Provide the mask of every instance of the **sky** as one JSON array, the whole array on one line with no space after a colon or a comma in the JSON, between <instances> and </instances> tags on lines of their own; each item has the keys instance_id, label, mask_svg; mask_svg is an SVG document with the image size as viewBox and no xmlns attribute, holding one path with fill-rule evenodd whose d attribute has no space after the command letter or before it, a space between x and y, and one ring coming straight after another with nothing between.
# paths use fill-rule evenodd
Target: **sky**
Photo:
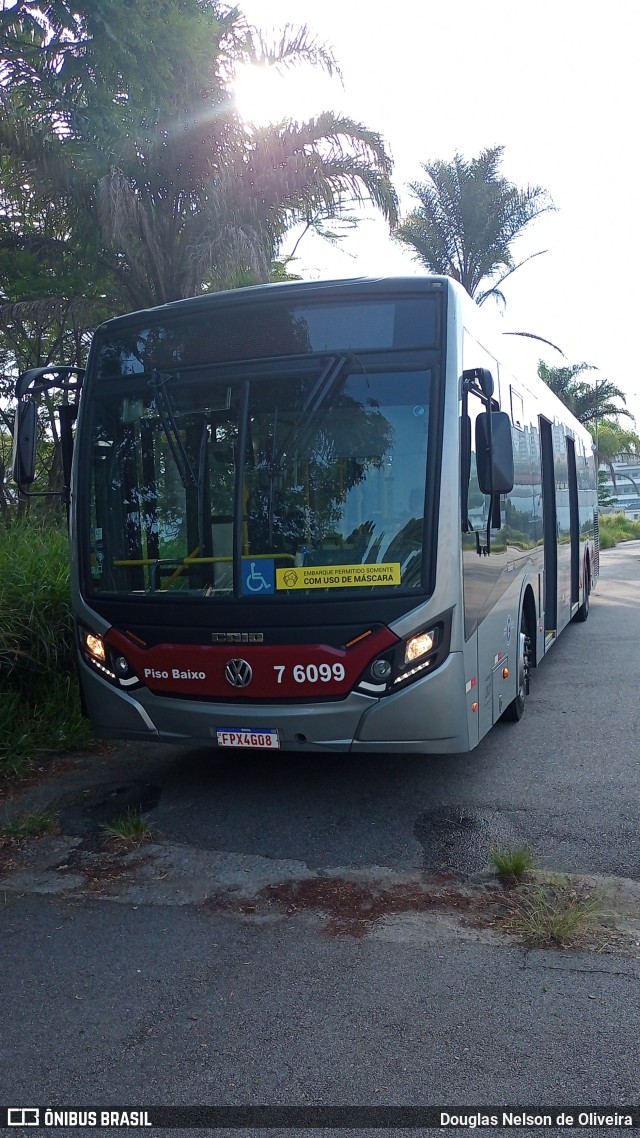
<instances>
[{"instance_id":1,"label":"sky","mask_svg":"<svg viewBox=\"0 0 640 1138\"><path fill-rule=\"evenodd\" d=\"M640 369L632 356L640 313L640 230L638 141L640 120L640 6L632 0L540 0L534 5L517 0L405 0L382 6L365 0L240 0L239 6L252 23L266 32L304 24L335 52L344 80L282 79L291 118L334 108L383 135L394 160L394 178L404 215L416 204L407 185L425 179L421 164L436 159L450 160L456 151L471 159L487 146L504 145L503 175L519 186L538 185L548 190L556 209L535 220L512 248L516 260L546 249L505 282L506 311L502 316L489 301L482 310L499 331L531 331L559 345L567 359L542 344L508 337L509 357L522 379L541 357L554 366L585 361L598 368L584 378L609 379L624 391L640 432ZM421 272L410 253L389 238L386 225L369 211L356 230L343 240L339 254L314 237L305 237L298 247L295 269L307 279ZM290 252L296 233L292 233L282 252Z\"/></svg>"}]
</instances>

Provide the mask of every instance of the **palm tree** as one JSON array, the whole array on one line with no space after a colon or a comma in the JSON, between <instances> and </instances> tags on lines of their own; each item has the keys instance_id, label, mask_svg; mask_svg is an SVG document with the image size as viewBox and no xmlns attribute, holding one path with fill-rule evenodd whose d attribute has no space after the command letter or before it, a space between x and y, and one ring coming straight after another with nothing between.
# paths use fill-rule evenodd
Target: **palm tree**
<instances>
[{"instance_id":1,"label":"palm tree","mask_svg":"<svg viewBox=\"0 0 640 1138\"><path fill-rule=\"evenodd\" d=\"M209 27L210 61L205 68L200 44L199 66L180 76L180 83L160 86L154 78L148 107L140 99L140 76L136 77L130 102L112 89L112 68L106 67L107 82L88 80L81 68L63 65L58 85L51 78L50 53L31 53L29 67L42 72L45 97L36 114L26 112L26 79L0 86L0 147L16 161L25 162L51 199L67 201L72 228L90 219L102 238L105 262L109 262L130 307L153 305L235 283L239 276L264 282L283 235L291 225L319 215L335 216L351 201L372 200L392 226L397 220L397 198L390 179L391 161L381 137L355 121L328 112L306 123L284 122L261 130L243 122L232 105L231 86L234 65L255 59L285 67L304 61L334 72L337 66L331 52L317 44L306 28L285 31L278 43L269 46L235 9L225 12L213 1L207 8L216 15ZM64 55L66 39L61 35L56 49ZM171 0L163 0L163 12L172 7ZM198 14L208 6L196 3ZM29 91L41 89L31 81Z\"/></svg>"},{"instance_id":2,"label":"palm tree","mask_svg":"<svg viewBox=\"0 0 640 1138\"><path fill-rule=\"evenodd\" d=\"M626 404L626 398L622 390L608 380L598 380L592 384L578 378L586 371L598 370L595 366L582 362L562 367L551 367L540 360L538 366L538 374L579 421L586 425L597 424L601 421L612 417L617 418L620 414L632 419L635 417L625 408L621 408L613 401L620 400Z\"/></svg>"},{"instance_id":3,"label":"palm tree","mask_svg":"<svg viewBox=\"0 0 640 1138\"><path fill-rule=\"evenodd\" d=\"M617 459L632 458L637 460L640 456L640 436L635 432L622 427L612 419L606 419L598 423L597 432L595 427L589 428L594 439L597 460L599 465L607 467L615 492L618 488L617 479L622 478L631 482L636 493L640 496L640 489L632 476L615 470L614 463Z\"/></svg>"},{"instance_id":4,"label":"palm tree","mask_svg":"<svg viewBox=\"0 0 640 1138\"><path fill-rule=\"evenodd\" d=\"M617 419L622 415L634 419L630 412L618 406L615 400L626 402L625 394L614 384L607 379L591 384L578 378L586 371L598 370L595 366L582 362L562 367L551 367L540 360L538 366L538 374L582 424L587 426L593 438L597 465L607 468L615 491L617 491L617 479L621 477L631 482L640 497L640 491L633 477L615 469L614 462L619 459L640 457L640 437L635 431L621 426Z\"/></svg>"},{"instance_id":5,"label":"palm tree","mask_svg":"<svg viewBox=\"0 0 640 1138\"><path fill-rule=\"evenodd\" d=\"M212 288L225 288L240 275L264 283L284 233L292 226L318 214L333 215L349 202L366 198L375 202L392 225L396 218L396 197L390 181L390 162L380 137L352 120L328 112L306 123L284 123L260 129L235 122L231 115L222 139L216 136L221 123L217 120L208 138L209 152L200 168L193 168L191 154L185 154L186 135L178 132L170 139L159 129L146 154L110 170L97 182L97 218L108 245L121 256L121 279L132 299L139 304L161 303Z\"/></svg>"},{"instance_id":6,"label":"palm tree","mask_svg":"<svg viewBox=\"0 0 640 1138\"><path fill-rule=\"evenodd\" d=\"M516 265L511 252L513 242L535 218L554 207L545 190L538 186L519 189L498 173L505 147L497 146L483 150L477 158L466 160L458 152L451 163L440 160L422 165L430 181L411 184L410 188L421 203L398 227L395 236L402 242L412 248L417 259L431 272L450 276L462 284L479 305L491 296L504 303L504 297L498 286L531 256Z\"/></svg>"}]
</instances>

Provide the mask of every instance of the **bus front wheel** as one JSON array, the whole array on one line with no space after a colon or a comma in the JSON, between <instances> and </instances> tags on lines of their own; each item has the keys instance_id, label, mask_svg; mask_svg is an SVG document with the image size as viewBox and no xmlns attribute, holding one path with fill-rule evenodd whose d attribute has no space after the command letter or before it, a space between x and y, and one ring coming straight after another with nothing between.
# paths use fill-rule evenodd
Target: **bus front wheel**
<instances>
[{"instance_id":1,"label":"bus front wheel","mask_svg":"<svg viewBox=\"0 0 640 1138\"><path fill-rule=\"evenodd\" d=\"M503 712L502 719L508 721L516 722L520 720L524 712L526 700L529 690L530 659L531 644L524 610L521 615L520 630L518 636L516 669L517 667L517 685L516 696Z\"/></svg>"}]
</instances>

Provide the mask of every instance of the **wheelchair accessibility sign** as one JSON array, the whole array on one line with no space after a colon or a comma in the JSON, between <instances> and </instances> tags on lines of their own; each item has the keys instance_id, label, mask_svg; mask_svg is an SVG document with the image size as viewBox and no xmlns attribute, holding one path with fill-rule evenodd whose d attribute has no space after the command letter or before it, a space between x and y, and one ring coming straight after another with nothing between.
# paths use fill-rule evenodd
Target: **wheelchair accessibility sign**
<instances>
[{"instance_id":1,"label":"wheelchair accessibility sign","mask_svg":"<svg viewBox=\"0 0 640 1138\"><path fill-rule=\"evenodd\" d=\"M273 594L275 590L275 562L271 559L259 559L255 560L243 559L241 563L241 588L242 594L247 596L265 594Z\"/></svg>"}]
</instances>

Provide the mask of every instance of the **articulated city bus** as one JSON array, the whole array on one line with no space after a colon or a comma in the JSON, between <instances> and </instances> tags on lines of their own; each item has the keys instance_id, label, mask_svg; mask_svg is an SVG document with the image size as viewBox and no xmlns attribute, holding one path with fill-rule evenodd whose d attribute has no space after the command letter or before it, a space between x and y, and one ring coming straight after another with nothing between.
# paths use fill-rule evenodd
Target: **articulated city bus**
<instances>
[{"instance_id":1,"label":"articulated city bus","mask_svg":"<svg viewBox=\"0 0 640 1138\"><path fill-rule=\"evenodd\" d=\"M23 489L33 478L32 453L38 397L56 386L78 393L77 427L71 466L72 399L62 424L69 484L73 603L84 704L99 736L273 750L453 753L472 750L498 719L522 717L531 672L572 619L585 620L598 567L596 471L591 437L535 374L515 377L504 367L481 328L481 313L463 290L448 278L427 276L259 286L190 299L112 319L96 330L84 375L69 368L36 369L19 377L15 474Z\"/></svg>"}]
</instances>

